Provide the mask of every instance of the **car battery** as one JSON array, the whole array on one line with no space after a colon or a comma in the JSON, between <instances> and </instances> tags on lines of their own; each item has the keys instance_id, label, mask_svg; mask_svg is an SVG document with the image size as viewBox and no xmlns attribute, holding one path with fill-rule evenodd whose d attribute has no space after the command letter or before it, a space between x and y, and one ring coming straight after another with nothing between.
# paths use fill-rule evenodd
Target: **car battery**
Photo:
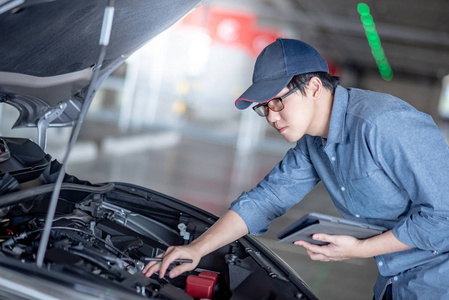
<instances>
[{"instance_id":1,"label":"car battery","mask_svg":"<svg viewBox=\"0 0 449 300\"><path fill-rule=\"evenodd\" d=\"M219 274L215 272L203 270L199 275L188 275L186 283L186 290L185 288L186 293L195 298L206 299L211 299Z\"/></svg>"}]
</instances>

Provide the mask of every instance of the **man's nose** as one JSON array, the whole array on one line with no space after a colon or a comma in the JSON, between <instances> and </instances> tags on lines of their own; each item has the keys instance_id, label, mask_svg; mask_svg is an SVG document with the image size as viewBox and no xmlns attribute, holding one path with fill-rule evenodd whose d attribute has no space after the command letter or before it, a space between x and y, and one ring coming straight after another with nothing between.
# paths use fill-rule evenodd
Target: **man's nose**
<instances>
[{"instance_id":1,"label":"man's nose","mask_svg":"<svg viewBox=\"0 0 449 300\"><path fill-rule=\"evenodd\" d=\"M268 115L266 117L267 121L272 125L273 124L280 119L280 115L279 112L272 111L270 108L268 111Z\"/></svg>"}]
</instances>

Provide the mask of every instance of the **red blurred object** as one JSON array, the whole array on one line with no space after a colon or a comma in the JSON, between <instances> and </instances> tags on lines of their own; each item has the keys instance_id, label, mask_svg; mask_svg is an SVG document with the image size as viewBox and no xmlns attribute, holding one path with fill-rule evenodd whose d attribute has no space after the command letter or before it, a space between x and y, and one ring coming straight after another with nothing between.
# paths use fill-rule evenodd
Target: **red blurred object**
<instances>
[{"instance_id":1,"label":"red blurred object","mask_svg":"<svg viewBox=\"0 0 449 300\"><path fill-rule=\"evenodd\" d=\"M197 276L211 279L214 281L214 287L218 279L219 274L215 272L209 271L203 271Z\"/></svg>"},{"instance_id":2,"label":"red blurred object","mask_svg":"<svg viewBox=\"0 0 449 300\"><path fill-rule=\"evenodd\" d=\"M282 35L279 31L272 29L258 28L254 28L251 40L251 42L248 48L249 52L252 56L257 57L261 52L264 48L273 42L279 37Z\"/></svg>"},{"instance_id":3,"label":"red blurred object","mask_svg":"<svg viewBox=\"0 0 449 300\"><path fill-rule=\"evenodd\" d=\"M201 27L205 28L211 37L214 44L226 47L235 47L247 52L255 59L265 47L276 40L276 38L283 36L281 31L275 28L262 28L257 26L257 18L254 13L227 8L214 6L201 6L193 11L184 18L181 23L183 25ZM339 66L331 61L326 59L329 67L329 73L333 75L339 76L340 72Z\"/></svg>"},{"instance_id":4,"label":"red blurred object","mask_svg":"<svg viewBox=\"0 0 449 300\"><path fill-rule=\"evenodd\" d=\"M195 9L185 16L179 23L181 25L203 27L205 26L205 22L207 15L207 10L206 6L203 5Z\"/></svg>"},{"instance_id":5,"label":"red blurred object","mask_svg":"<svg viewBox=\"0 0 449 300\"><path fill-rule=\"evenodd\" d=\"M336 76L340 76L340 69L338 65L331 61L326 58L324 59L327 61L329 69L329 74Z\"/></svg>"},{"instance_id":6,"label":"red blurred object","mask_svg":"<svg viewBox=\"0 0 449 300\"><path fill-rule=\"evenodd\" d=\"M195 298L202 298L211 299L219 274L215 272L207 271L202 271L198 276L194 275L189 275L187 278L185 292L191 296Z\"/></svg>"},{"instance_id":7,"label":"red blurred object","mask_svg":"<svg viewBox=\"0 0 449 300\"><path fill-rule=\"evenodd\" d=\"M256 25L256 17L254 13L233 10L225 8L215 7L210 7L208 11L208 16L206 24L207 27L214 43L220 44L228 46L247 49L252 38L253 30Z\"/></svg>"},{"instance_id":8,"label":"red blurred object","mask_svg":"<svg viewBox=\"0 0 449 300\"><path fill-rule=\"evenodd\" d=\"M181 25L191 26L204 27L211 37L214 44L226 47L235 47L246 51L252 56L257 57L264 47L273 42L280 34L276 29L257 28L257 18L254 13L213 6L203 6L194 10L182 20Z\"/></svg>"}]
</instances>

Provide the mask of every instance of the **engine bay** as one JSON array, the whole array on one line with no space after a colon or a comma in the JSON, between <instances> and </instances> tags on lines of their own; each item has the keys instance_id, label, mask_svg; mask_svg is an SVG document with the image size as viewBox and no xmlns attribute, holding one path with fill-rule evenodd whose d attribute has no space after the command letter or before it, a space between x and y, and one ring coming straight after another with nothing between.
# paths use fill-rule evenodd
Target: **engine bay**
<instances>
[{"instance_id":1,"label":"engine bay","mask_svg":"<svg viewBox=\"0 0 449 300\"><path fill-rule=\"evenodd\" d=\"M45 271L59 273L103 285L113 286L146 298L158 299L298 299L304 296L273 263L249 242L241 239L204 257L196 269L172 279L166 277L160 279L156 273L150 279L140 274L148 259L162 253L169 245L180 245L189 243L209 228L216 218L211 215L202 216L203 212L189 211L189 207L180 210L183 203L169 201L162 195L125 184L107 184L97 187L75 183L64 185L58 204L57 213L52 225L50 238L44 261ZM3 206L3 216L0 227L1 257L19 261L24 265L34 265L45 220L45 213L50 193L40 185L32 197L22 191L10 194L8 198L3 197L3 204L10 202L17 202L17 195L23 194L28 196L17 205Z\"/></svg>"},{"instance_id":2,"label":"engine bay","mask_svg":"<svg viewBox=\"0 0 449 300\"><path fill-rule=\"evenodd\" d=\"M315 298L309 289L296 273L272 252L251 236L246 236L203 257L196 269L174 278L160 278L156 272L149 279L141 273L148 260L164 252L169 246L189 244L207 230L219 218L199 208L164 194L142 187L126 183L113 182L94 184L65 173L58 198L55 214L50 226L45 226L47 214L56 185L56 179L63 166L40 149L34 142L24 139L4 138L5 150L9 151L8 158L0 163L0 274L6 273L15 282L1 283L4 278L0 275L0 295L13 294L2 299L18 299L16 292L23 293L23 286L35 288L21 299L27 299L39 289L46 295L47 291L61 294L58 299L80 299L78 293L98 299L165 299L169 300L200 299L298 299ZM42 236L46 227L51 228L42 266L37 264ZM12 294L7 286L14 283L17 288Z\"/></svg>"}]
</instances>

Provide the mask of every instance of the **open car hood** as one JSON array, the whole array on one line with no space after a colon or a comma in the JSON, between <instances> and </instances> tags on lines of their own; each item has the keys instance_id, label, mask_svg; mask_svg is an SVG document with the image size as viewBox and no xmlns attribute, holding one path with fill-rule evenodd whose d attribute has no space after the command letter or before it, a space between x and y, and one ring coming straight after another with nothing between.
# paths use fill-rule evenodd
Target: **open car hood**
<instances>
[{"instance_id":1,"label":"open car hood","mask_svg":"<svg viewBox=\"0 0 449 300\"><path fill-rule=\"evenodd\" d=\"M74 125L80 113L81 107L86 100L87 89L92 79L100 51L99 44L105 10L110 1L75 0L2 0L0 4L0 76L0 102L8 103L18 109L20 115L13 127L58 127ZM158 1L128 0L114 0L114 12L110 40L94 89L96 91L104 79L135 51L154 37L175 23L191 10L200 4L201 0L168 0Z\"/></svg>"}]
</instances>

